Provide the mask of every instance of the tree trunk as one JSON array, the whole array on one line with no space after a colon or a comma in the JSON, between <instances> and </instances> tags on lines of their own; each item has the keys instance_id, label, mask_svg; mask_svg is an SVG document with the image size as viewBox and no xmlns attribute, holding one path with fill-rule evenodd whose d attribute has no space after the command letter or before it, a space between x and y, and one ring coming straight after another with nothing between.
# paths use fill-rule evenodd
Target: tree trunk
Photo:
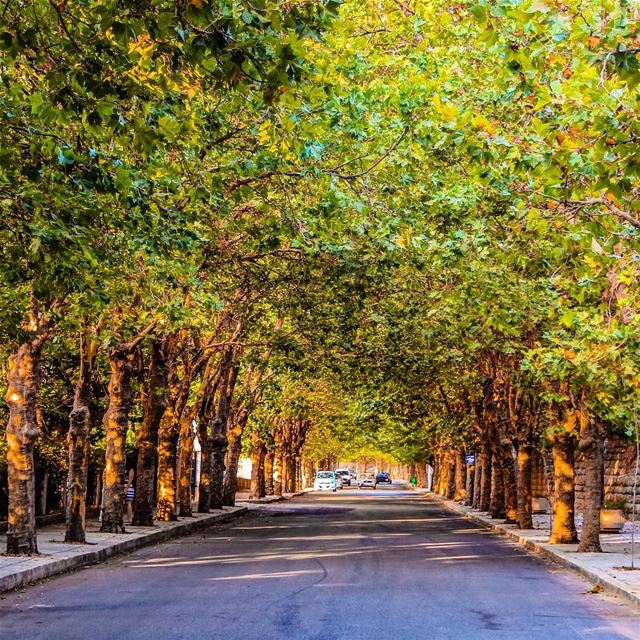
<instances>
[{"instance_id":1,"label":"tree trunk","mask_svg":"<svg viewBox=\"0 0 640 640\"><path fill-rule=\"evenodd\" d=\"M534 449L530 443L522 443L518 449L517 458L518 462L517 513L518 526L523 529L533 529L531 484L532 480L532 453Z\"/></svg>"},{"instance_id":2,"label":"tree trunk","mask_svg":"<svg viewBox=\"0 0 640 640\"><path fill-rule=\"evenodd\" d=\"M282 478L282 457L280 449L276 449L274 455L274 467L273 471L274 485L274 495L278 496L282 496L283 491Z\"/></svg>"},{"instance_id":3,"label":"tree trunk","mask_svg":"<svg viewBox=\"0 0 640 640\"><path fill-rule=\"evenodd\" d=\"M296 466L296 462L294 457L290 455L286 459L287 470L286 493L295 493Z\"/></svg>"},{"instance_id":4,"label":"tree trunk","mask_svg":"<svg viewBox=\"0 0 640 640\"><path fill-rule=\"evenodd\" d=\"M201 431L199 438L201 449L201 470L199 490L199 497L198 512L203 513L209 513L211 506L211 483L213 468L212 469L213 459L213 445L210 437Z\"/></svg>"},{"instance_id":5,"label":"tree trunk","mask_svg":"<svg viewBox=\"0 0 640 640\"><path fill-rule=\"evenodd\" d=\"M111 374L108 388L109 404L103 419L105 434L105 478L103 492L103 510L101 532L124 533L124 508L126 477L126 464L125 447L130 409L133 401L131 383L134 359L132 350L119 345L110 352L109 359Z\"/></svg>"},{"instance_id":6,"label":"tree trunk","mask_svg":"<svg viewBox=\"0 0 640 640\"><path fill-rule=\"evenodd\" d=\"M465 500L467 495L466 486L466 469L465 454L463 450L459 450L455 452L455 466L454 470L455 478L454 500L460 502Z\"/></svg>"},{"instance_id":7,"label":"tree trunk","mask_svg":"<svg viewBox=\"0 0 640 640\"><path fill-rule=\"evenodd\" d=\"M210 505L212 509L222 509L223 505L224 477L224 473L225 469L224 464L225 453L228 445L228 442L225 434L219 433L214 437L212 444L213 448L212 453L212 473L211 488Z\"/></svg>"},{"instance_id":8,"label":"tree trunk","mask_svg":"<svg viewBox=\"0 0 640 640\"><path fill-rule=\"evenodd\" d=\"M482 472L479 505L479 510L483 512L489 512L490 509L491 499L493 457L491 449L487 445L483 445L483 456Z\"/></svg>"},{"instance_id":9,"label":"tree trunk","mask_svg":"<svg viewBox=\"0 0 640 640\"><path fill-rule=\"evenodd\" d=\"M6 432L7 443L8 507L7 554L30 555L38 553L35 520L35 488L34 445L39 432L36 419L36 402L39 379L39 367L42 348L44 340L37 337L34 341L22 344L8 360L7 390L5 399L9 409L9 417Z\"/></svg>"},{"instance_id":10,"label":"tree trunk","mask_svg":"<svg viewBox=\"0 0 640 640\"><path fill-rule=\"evenodd\" d=\"M239 462L242 446L242 434L244 430L244 424L240 415L227 433L228 442L226 468L226 474L224 479L223 496L223 504L227 506L234 506L237 490L237 478Z\"/></svg>"},{"instance_id":11,"label":"tree trunk","mask_svg":"<svg viewBox=\"0 0 640 640\"><path fill-rule=\"evenodd\" d=\"M416 462L416 469L417 487L426 488L427 482L426 463L420 462Z\"/></svg>"},{"instance_id":12,"label":"tree trunk","mask_svg":"<svg viewBox=\"0 0 640 640\"><path fill-rule=\"evenodd\" d=\"M137 460L136 483L132 524L138 526L152 526L154 521L154 490L159 428L164 413L167 407L166 401L168 364L163 342L159 340L153 340L151 346L148 387L143 410L143 419L138 429L137 436L138 455Z\"/></svg>"},{"instance_id":13,"label":"tree trunk","mask_svg":"<svg viewBox=\"0 0 640 640\"><path fill-rule=\"evenodd\" d=\"M272 449L268 449L265 455L264 466L265 490L265 495L274 495L274 469L275 455Z\"/></svg>"},{"instance_id":14,"label":"tree trunk","mask_svg":"<svg viewBox=\"0 0 640 640\"><path fill-rule=\"evenodd\" d=\"M181 421L178 448L178 504L179 516L192 517L192 494L191 490L192 476L192 469L195 435L192 421L184 420Z\"/></svg>"},{"instance_id":15,"label":"tree trunk","mask_svg":"<svg viewBox=\"0 0 640 640\"><path fill-rule=\"evenodd\" d=\"M91 420L90 410L91 392L91 375L92 353L87 353L83 336L80 347L80 365L79 378L75 387L73 407L69 417L68 448L68 458L67 497L65 515L65 542L86 543L85 524L87 497L87 485L90 444Z\"/></svg>"},{"instance_id":16,"label":"tree trunk","mask_svg":"<svg viewBox=\"0 0 640 640\"><path fill-rule=\"evenodd\" d=\"M504 505L505 513L504 517L507 524L517 524L517 495L515 469L512 444L510 442L501 444L499 448L498 462L502 473L502 482L504 493Z\"/></svg>"},{"instance_id":17,"label":"tree trunk","mask_svg":"<svg viewBox=\"0 0 640 640\"><path fill-rule=\"evenodd\" d=\"M550 544L572 544L578 542L574 519L575 491L574 480L575 476L574 459L574 447L573 438L570 433L565 432L553 435L552 442L554 485L553 520Z\"/></svg>"},{"instance_id":18,"label":"tree trunk","mask_svg":"<svg viewBox=\"0 0 640 640\"><path fill-rule=\"evenodd\" d=\"M263 468L264 462L264 449L262 443L258 440L254 438L254 440L251 451L251 460L252 461L250 499L258 499L263 497L260 478L265 476Z\"/></svg>"},{"instance_id":19,"label":"tree trunk","mask_svg":"<svg viewBox=\"0 0 640 640\"><path fill-rule=\"evenodd\" d=\"M176 510L177 497L176 490L176 478L177 446L179 435L179 421L173 402L164 411L160 423L158 445L157 499L156 518L161 521L173 521L177 519Z\"/></svg>"},{"instance_id":20,"label":"tree trunk","mask_svg":"<svg viewBox=\"0 0 640 640\"><path fill-rule=\"evenodd\" d=\"M446 499L453 499L455 495L456 485L456 477L455 456L453 452L449 452L447 455L447 473L445 495Z\"/></svg>"},{"instance_id":21,"label":"tree trunk","mask_svg":"<svg viewBox=\"0 0 640 640\"><path fill-rule=\"evenodd\" d=\"M302 465L302 489L314 486L313 485L314 480L313 471L313 462L307 458L303 458ZM265 463L265 476L268 481L266 462Z\"/></svg>"},{"instance_id":22,"label":"tree trunk","mask_svg":"<svg viewBox=\"0 0 640 640\"><path fill-rule=\"evenodd\" d=\"M265 465L267 450L265 445L263 443L261 453L261 457L260 472L258 480L258 486L260 498L266 496L266 482Z\"/></svg>"},{"instance_id":23,"label":"tree trunk","mask_svg":"<svg viewBox=\"0 0 640 640\"><path fill-rule=\"evenodd\" d=\"M582 462L584 473L584 500L583 523L578 552L602 552L600 541L600 514L602 503L603 471L603 451L604 445L601 431L596 421L589 418L583 406L580 412L580 427L578 447L578 454Z\"/></svg>"},{"instance_id":24,"label":"tree trunk","mask_svg":"<svg viewBox=\"0 0 640 640\"><path fill-rule=\"evenodd\" d=\"M466 496L464 504L472 507L473 503L475 484L475 465L466 465Z\"/></svg>"},{"instance_id":25,"label":"tree trunk","mask_svg":"<svg viewBox=\"0 0 640 640\"><path fill-rule=\"evenodd\" d=\"M489 512L492 518L501 519L505 517L504 486L504 477L501 469L498 464L493 464L491 468L491 486Z\"/></svg>"},{"instance_id":26,"label":"tree trunk","mask_svg":"<svg viewBox=\"0 0 640 640\"><path fill-rule=\"evenodd\" d=\"M483 453L479 453L477 457L474 472L473 494L472 505L474 509L480 509L482 475L485 462Z\"/></svg>"}]
</instances>

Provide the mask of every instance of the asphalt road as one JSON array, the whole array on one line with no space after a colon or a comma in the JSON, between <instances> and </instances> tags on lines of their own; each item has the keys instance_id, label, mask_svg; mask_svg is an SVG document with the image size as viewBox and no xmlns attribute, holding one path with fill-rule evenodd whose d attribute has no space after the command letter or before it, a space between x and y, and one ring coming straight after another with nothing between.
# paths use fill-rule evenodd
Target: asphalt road
<instances>
[{"instance_id":1,"label":"asphalt road","mask_svg":"<svg viewBox=\"0 0 640 640\"><path fill-rule=\"evenodd\" d=\"M589 594L586 581L527 554L505 540L447 512L412 493L396 488L371 491L344 490L335 494L312 495L267 507L245 519L172 542L162 544L4 596L0 602L0 639L95 640L186 639L265 640L296 639L331 640L550 639L640 639L640 617L628 607L601 595Z\"/></svg>"}]
</instances>

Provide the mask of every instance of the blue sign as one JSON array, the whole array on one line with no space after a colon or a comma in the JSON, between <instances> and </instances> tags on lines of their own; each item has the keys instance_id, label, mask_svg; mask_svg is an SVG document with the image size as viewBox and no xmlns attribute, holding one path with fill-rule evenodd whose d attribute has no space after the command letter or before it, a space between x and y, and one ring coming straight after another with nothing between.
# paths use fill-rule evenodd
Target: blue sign
<instances>
[{"instance_id":1,"label":"blue sign","mask_svg":"<svg viewBox=\"0 0 640 640\"><path fill-rule=\"evenodd\" d=\"M476 459L475 454L466 454L465 457L465 461L467 465L475 465Z\"/></svg>"}]
</instances>

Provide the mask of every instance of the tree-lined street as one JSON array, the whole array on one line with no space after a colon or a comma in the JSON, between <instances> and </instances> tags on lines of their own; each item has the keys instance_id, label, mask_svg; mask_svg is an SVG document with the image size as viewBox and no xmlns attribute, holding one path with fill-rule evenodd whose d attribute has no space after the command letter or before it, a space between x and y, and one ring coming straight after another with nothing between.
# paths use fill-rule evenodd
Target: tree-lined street
<instances>
[{"instance_id":1,"label":"tree-lined street","mask_svg":"<svg viewBox=\"0 0 640 640\"><path fill-rule=\"evenodd\" d=\"M279 638L378 640L497 638L530 640L635 639L640 632L640 616L618 602L598 594L585 595L591 586L578 577L533 557L508 542L457 517L399 485L373 491L347 489L336 494L310 494L286 503L270 505L235 523L142 551L5 596L0 605L3 638L39 640L44 638L146 640L218 638L252 640Z\"/></svg>"},{"instance_id":2,"label":"tree-lined street","mask_svg":"<svg viewBox=\"0 0 640 640\"><path fill-rule=\"evenodd\" d=\"M640 516L640 0L4 0L0 6L0 397L0 532L3 536L1 567L53 564L56 544L89 557L91 545L112 549L133 533L149 543L142 530L184 532L195 519L223 513L242 500L277 500L311 487L334 489L352 473L367 488L390 474L456 509L476 510L482 517L602 567L607 576L589 574L602 588L619 589L608 578L627 583L629 600L640 602L636 546L628 545ZM635 619L509 545L402 491L346 492L274 506L239 524L160 547L93 569L6 598L4 626L16 637L47 632L55 640L72 634L150 637L219 637L232 626L244 637L497 637L626 637Z\"/></svg>"}]
</instances>

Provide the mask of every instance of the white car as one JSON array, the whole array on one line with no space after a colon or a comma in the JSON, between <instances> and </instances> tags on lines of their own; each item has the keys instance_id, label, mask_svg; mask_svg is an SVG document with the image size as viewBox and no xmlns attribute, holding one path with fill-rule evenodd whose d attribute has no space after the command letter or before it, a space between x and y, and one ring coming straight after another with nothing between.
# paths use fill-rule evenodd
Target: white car
<instances>
[{"instance_id":1,"label":"white car","mask_svg":"<svg viewBox=\"0 0 640 640\"><path fill-rule=\"evenodd\" d=\"M368 474L363 474L358 477L358 488L360 489L370 487L368 488L376 489L377 484L376 480L376 476L372 473L366 473Z\"/></svg>"},{"instance_id":2,"label":"white car","mask_svg":"<svg viewBox=\"0 0 640 640\"><path fill-rule=\"evenodd\" d=\"M353 477L349 469L337 469L335 472L337 476L341 478L343 485L351 486L352 481Z\"/></svg>"},{"instance_id":3,"label":"white car","mask_svg":"<svg viewBox=\"0 0 640 640\"><path fill-rule=\"evenodd\" d=\"M314 490L317 491L330 490L336 493L338 486L338 482L336 475L333 471L319 471L316 476L314 482Z\"/></svg>"}]
</instances>

